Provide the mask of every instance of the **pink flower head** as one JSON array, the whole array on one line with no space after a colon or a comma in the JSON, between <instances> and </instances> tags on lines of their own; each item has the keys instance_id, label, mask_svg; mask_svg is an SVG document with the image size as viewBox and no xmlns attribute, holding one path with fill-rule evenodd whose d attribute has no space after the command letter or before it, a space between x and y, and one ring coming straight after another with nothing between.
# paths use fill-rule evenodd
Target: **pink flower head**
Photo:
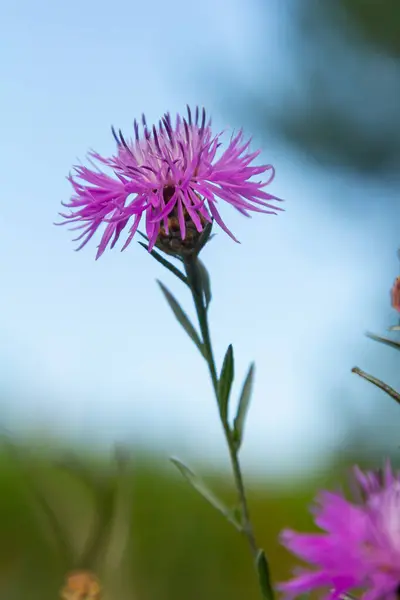
<instances>
[{"instance_id":1,"label":"pink flower head","mask_svg":"<svg viewBox=\"0 0 400 600\"><path fill-rule=\"evenodd\" d=\"M262 190L273 180L274 172L272 165L250 166L261 151L249 152L250 140L244 143L242 130L232 137L226 149L217 155L222 133L212 135L210 120L207 124L204 108L201 115L196 107L194 120L188 106L187 119L177 116L174 126L168 113L159 121L158 130L154 125L150 130L143 115L143 134L140 138L138 122L134 122L135 140L125 140L121 132L117 133L112 129L117 145L117 154L107 159L94 152L90 152L89 157L110 170L110 174L106 174L90 161L92 167L74 166L75 173L68 178L75 191L69 203L63 204L72 210L69 214L62 213L63 223L78 223L73 229L83 229L77 240L82 240L78 250L88 242L99 228L104 227L98 249L96 259L103 253L107 246L114 247L122 232L129 227L122 251L130 244L144 215L146 232L149 239L149 251L153 248L160 232L168 236L172 217L176 223L181 241L186 239L188 224L198 232L214 221L237 242L225 224L217 207L219 199L232 205L244 215L249 216L248 211L264 212L272 214L281 209L270 203L280 199ZM254 181L251 177L268 172L268 177L264 182Z\"/></svg>"},{"instance_id":2,"label":"pink flower head","mask_svg":"<svg viewBox=\"0 0 400 600\"><path fill-rule=\"evenodd\" d=\"M281 539L283 545L301 559L310 564L311 568L298 570L291 581L279 585L278 589L290 598L321 588L326 590L326 598L334 599L353 590L362 590L362 600L398 600L398 592L400 588L400 474L393 474L389 461L382 472L363 472L355 467L356 484L363 498L359 504L349 502L342 494L326 492L320 494L315 512L315 523L324 533L303 534L288 530L282 532Z\"/></svg>"},{"instance_id":3,"label":"pink flower head","mask_svg":"<svg viewBox=\"0 0 400 600\"><path fill-rule=\"evenodd\" d=\"M391 290L391 303L393 308L399 312L400 312L400 276L396 278L396 279Z\"/></svg>"}]
</instances>

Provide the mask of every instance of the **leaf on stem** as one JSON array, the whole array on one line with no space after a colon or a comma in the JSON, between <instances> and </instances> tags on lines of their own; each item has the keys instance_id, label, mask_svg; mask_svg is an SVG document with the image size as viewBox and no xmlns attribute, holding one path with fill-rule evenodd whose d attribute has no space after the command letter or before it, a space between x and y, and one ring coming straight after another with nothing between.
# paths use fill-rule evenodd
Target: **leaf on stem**
<instances>
[{"instance_id":1,"label":"leaf on stem","mask_svg":"<svg viewBox=\"0 0 400 600\"><path fill-rule=\"evenodd\" d=\"M400 350L400 342L393 340L390 338L383 337L367 332L366 335L371 339L387 345L395 349Z\"/></svg>"},{"instance_id":2,"label":"leaf on stem","mask_svg":"<svg viewBox=\"0 0 400 600\"><path fill-rule=\"evenodd\" d=\"M243 440L244 427L247 414L250 403L253 385L255 368L255 364L252 363L249 369L245 380L243 386L239 400L237 414L234 420L233 427L233 437L236 449L239 449Z\"/></svg>"},{"instance_id":3,"label":"leaf on stem","mask_svg":"<svg viewBox=\"0 0 400 600\"><path fill-rule=\"evenodd\" d=\"M206 310L207 310L211 301L212 297L211 290L210 277L208 272L205 266L200 259L197 259L197 266L199 273L199 277L202 290L204 295L205 305Z\"/></svg>"},{"instance_id":4,"label":"leaf on stem","mask_svg":"<svg viewBox=\"0 0 400 600\"><path fill-rule=\"evenodd\" d=\"M144 234L144 233L139 230L136 232L141 236L147 241L149 241L149 240L148 236Z\"/></svg>"},{"instance_id":5,"label":"leaf on stem","mask_svg":"<svg viewBox=\"0 0 400 600\"><path fill-rule=\"evenodd\" d=\"M274 595L270 580L270 575L268 563L265 554L264 550L260 549L257 554L256 561L256 566L259 578L260 589L261 589L264 598L268 600L273 600Z\"/></svg>"},{"instance_id":6,"label":"leaf on stem","mask_svg":"<svg viewBox=\"0 0 400 600\"><path fill-rule=\"evenodd\" d=\"M389 328L389 331L400 331L400 325L396 325L398 326L393 326Z\"/></svg>"},{"instance_id":7,"label":"leaf on stem","mask_svg":"<svg viewBox=\"0 0 400 600\"><path fill-rule=\"evenodd\" d=\"M177 468L189 484L206 500L226 518L238 531L242 530L241 526L232 513L219 499L206 485L193 471L177 458L170 458L171 461Z\"/></svg>"},{"instance_id":8,"label":"leaf on stem","mask_svg":"<svg viewBox=\"0 0 400 600\"><path fill-rule=\"evenodd\" d=\"M79 564L85 568L92 569L94 568L100 553L104 552L107 541L111 535L118 495L118 487L115 481L112 480L104 482L100 489L96 490L95 521L90 532L89 538L87 540L79 558Z\"/></svg>"},{"instance_id":9,"label":"leaf on stem","mask_svg":"<svg viewBox=\"0 0 400 600\"><path fill-rule=\"evenodd\" d=\"M228 407L230 394L234 376L234 357L232 344L230 344L225 355L218 383L218 399L220 411L222 417L225 421L228 416Z\"/></svg>"},{"instance_id":10,"label":"leaf on stem","mask_svg":"<svg viewBox=\"0 0 400 600\"><path fill-rule=\"evenodd\" d=\"M156 280L161 289L176 318L186 332L195 344L203 356L206 359L206 354L204 346L196 330L190 321L188 317L181 307L179 303L163 283L158 280Z\"/></svg>"},{"instance_id":11,"label":"leaf on stem","mask_svg":"<svg viewBox=\"0 0 400 600\"><path fill-rule=\"evenodd\" d=\"M380 380L356 367L353 367L352 372L356 374L365 379L376 386L381 389L389 395L397 402L400 404L400 393L395 390Z\"/></svg>"},{"instance_id":12,"label":"leaf on stem","mask_svg":"<svg viewBox=\"0 0 400 600\"><path fill-rule=\"evenodd\" d=\"M182 281L183 283L188 284L187 278L185 276L180 270L167 260L163 256L153 249L150 253L152 257L165 267L172 273ZM142 242L138 242L142 247L148 251L148 245Z\"/></svg>"},{"instance_id":13,"label":"leaf on stem","mask_svg":"<svg viewBox=\"0 0 400 600\"><path fill-rule=\"evenodd\" d=\"M204 247L212 238L211 232L213 223L211 222L212 223L207 223L201 235L196 247L196 254L197 256Z\"/></svg>"},{"instance_id":14,"label":"leaf on stem","mask_svg":"<svg viewBox=\"0 0 400 600\"><path fill-rule=\"evenodd\" d=\"M90 569L94 568L100 553L105 551L107 542L111 537L113 528L117 515L117 509L120 501L121 491L121 485L129 465L129 452L120 445L114 447L114 458L117 471L117 477L111 475L105 479L95 482L97 484L95 488L95 521L92 527L89 537L86 542L79 559L80 565Z\"/></svg>"}]
</instances>

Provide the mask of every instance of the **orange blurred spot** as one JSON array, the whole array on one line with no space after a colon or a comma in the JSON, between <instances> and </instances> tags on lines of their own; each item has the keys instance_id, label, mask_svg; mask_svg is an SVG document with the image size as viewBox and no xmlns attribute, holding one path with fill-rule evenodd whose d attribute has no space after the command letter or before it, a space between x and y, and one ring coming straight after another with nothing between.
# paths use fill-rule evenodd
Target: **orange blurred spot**
<instances>
[{"instance_id":1,"label":"orange blurred spot","mask_svg":"<svg viewBox=\"0 0 400 600\"><path fill-rule=\"evenodd\" d=\"M61 596L62 600L101 600L101 587L98 578L93 574L87 571L78 571L68 574L65 587L61 590Z\"/></svg>"},{"instance_id":2,"label":"orange blurred spot","mask_svg":"<svg viewBox=\"0 0 400 600\"><path fill-rule=\"evenodd\" d=\"M392 307L399 312L400 312L400 276L398 277L397 277L392 288L391 293L391 299Z\"/></svg>"}]
</instances>

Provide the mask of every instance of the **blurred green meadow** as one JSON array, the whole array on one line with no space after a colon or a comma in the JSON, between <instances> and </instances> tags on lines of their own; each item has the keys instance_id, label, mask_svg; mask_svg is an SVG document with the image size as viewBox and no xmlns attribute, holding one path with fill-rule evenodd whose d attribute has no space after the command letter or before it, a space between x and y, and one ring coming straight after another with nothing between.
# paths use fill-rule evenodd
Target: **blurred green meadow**
<instances>
[{"instance_id":1,"label":"blurred green meadow","mask_svg":"<svg viewBox=\"0 0 400 600\"><path fill-rule=\"evenodd\" d=\"M258 600L259 594L251 560L245 541L181 476L169 462L139 451L118 452L118 459L82 452L63 452L53 444L40 449L38 443L20 444L5 442L0 449L0 526L0 599L57 600L66 572L76 568L89 568L97 573L104 585L104 600L177 600L215 598ZM341 457L336 463L307 479L296 478L296 482L256 481L247 480L251 513L260 545L268 552L274 582L287 577L295 561L277 543L279 531L284 527L311 528L311 520L307 508L319 487L336 487L346 480L347 467L354 459ZM228 474L208 473L204 468L193 466L203 478L229 505L234 505L234 492Z\"/></svg>"}]
</instances>

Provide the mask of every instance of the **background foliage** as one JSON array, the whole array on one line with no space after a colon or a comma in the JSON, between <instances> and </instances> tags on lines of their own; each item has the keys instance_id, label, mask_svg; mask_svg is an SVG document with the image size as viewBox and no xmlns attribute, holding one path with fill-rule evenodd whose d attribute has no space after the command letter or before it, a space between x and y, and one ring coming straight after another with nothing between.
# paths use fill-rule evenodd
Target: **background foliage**
<instances>
[{"instance_id":1,"label":"background foliage","mask_svg":"<svg viewBox=\"0 0 400 600\"><path fill-rule=\"evenodd\" d=\"M246 545L234 529L183 481L172 465L141 453L133 452L123 476L119 476L109 459L80 452L79 463L94 480L108 481L118 488L118 500L110 540L104 548L100 547L94 566L105 586L105 599L175 600L213 598L258 600L258 591ZM82 481L77 466L71 466L70 473L58 465L63 454L54 447L39 451L37 443L19 448L17 456L4 447L0 456L0 570L1 578L0 597L9 600L28 598L32 600L51 600L57 597L66 572L72 568L61 554L52 530L36 497L37 490L44 495L77 549L81 548L95 516L93 510L96 489ZM354 456L341 456L325 470L311 479L296 482L248 481L251 512L260 542L268 552L275 581L287 578L294 561L277 542L279 531L286 526L303 529L312 527L307 509L317 489L325 486L334 487L346 478L346 465L355 462ZM196 468L224 499L234 500L233 490L224 474L208 473ZM368 460L369 465L380 462Z\"/></svg>"}]
</instances>

